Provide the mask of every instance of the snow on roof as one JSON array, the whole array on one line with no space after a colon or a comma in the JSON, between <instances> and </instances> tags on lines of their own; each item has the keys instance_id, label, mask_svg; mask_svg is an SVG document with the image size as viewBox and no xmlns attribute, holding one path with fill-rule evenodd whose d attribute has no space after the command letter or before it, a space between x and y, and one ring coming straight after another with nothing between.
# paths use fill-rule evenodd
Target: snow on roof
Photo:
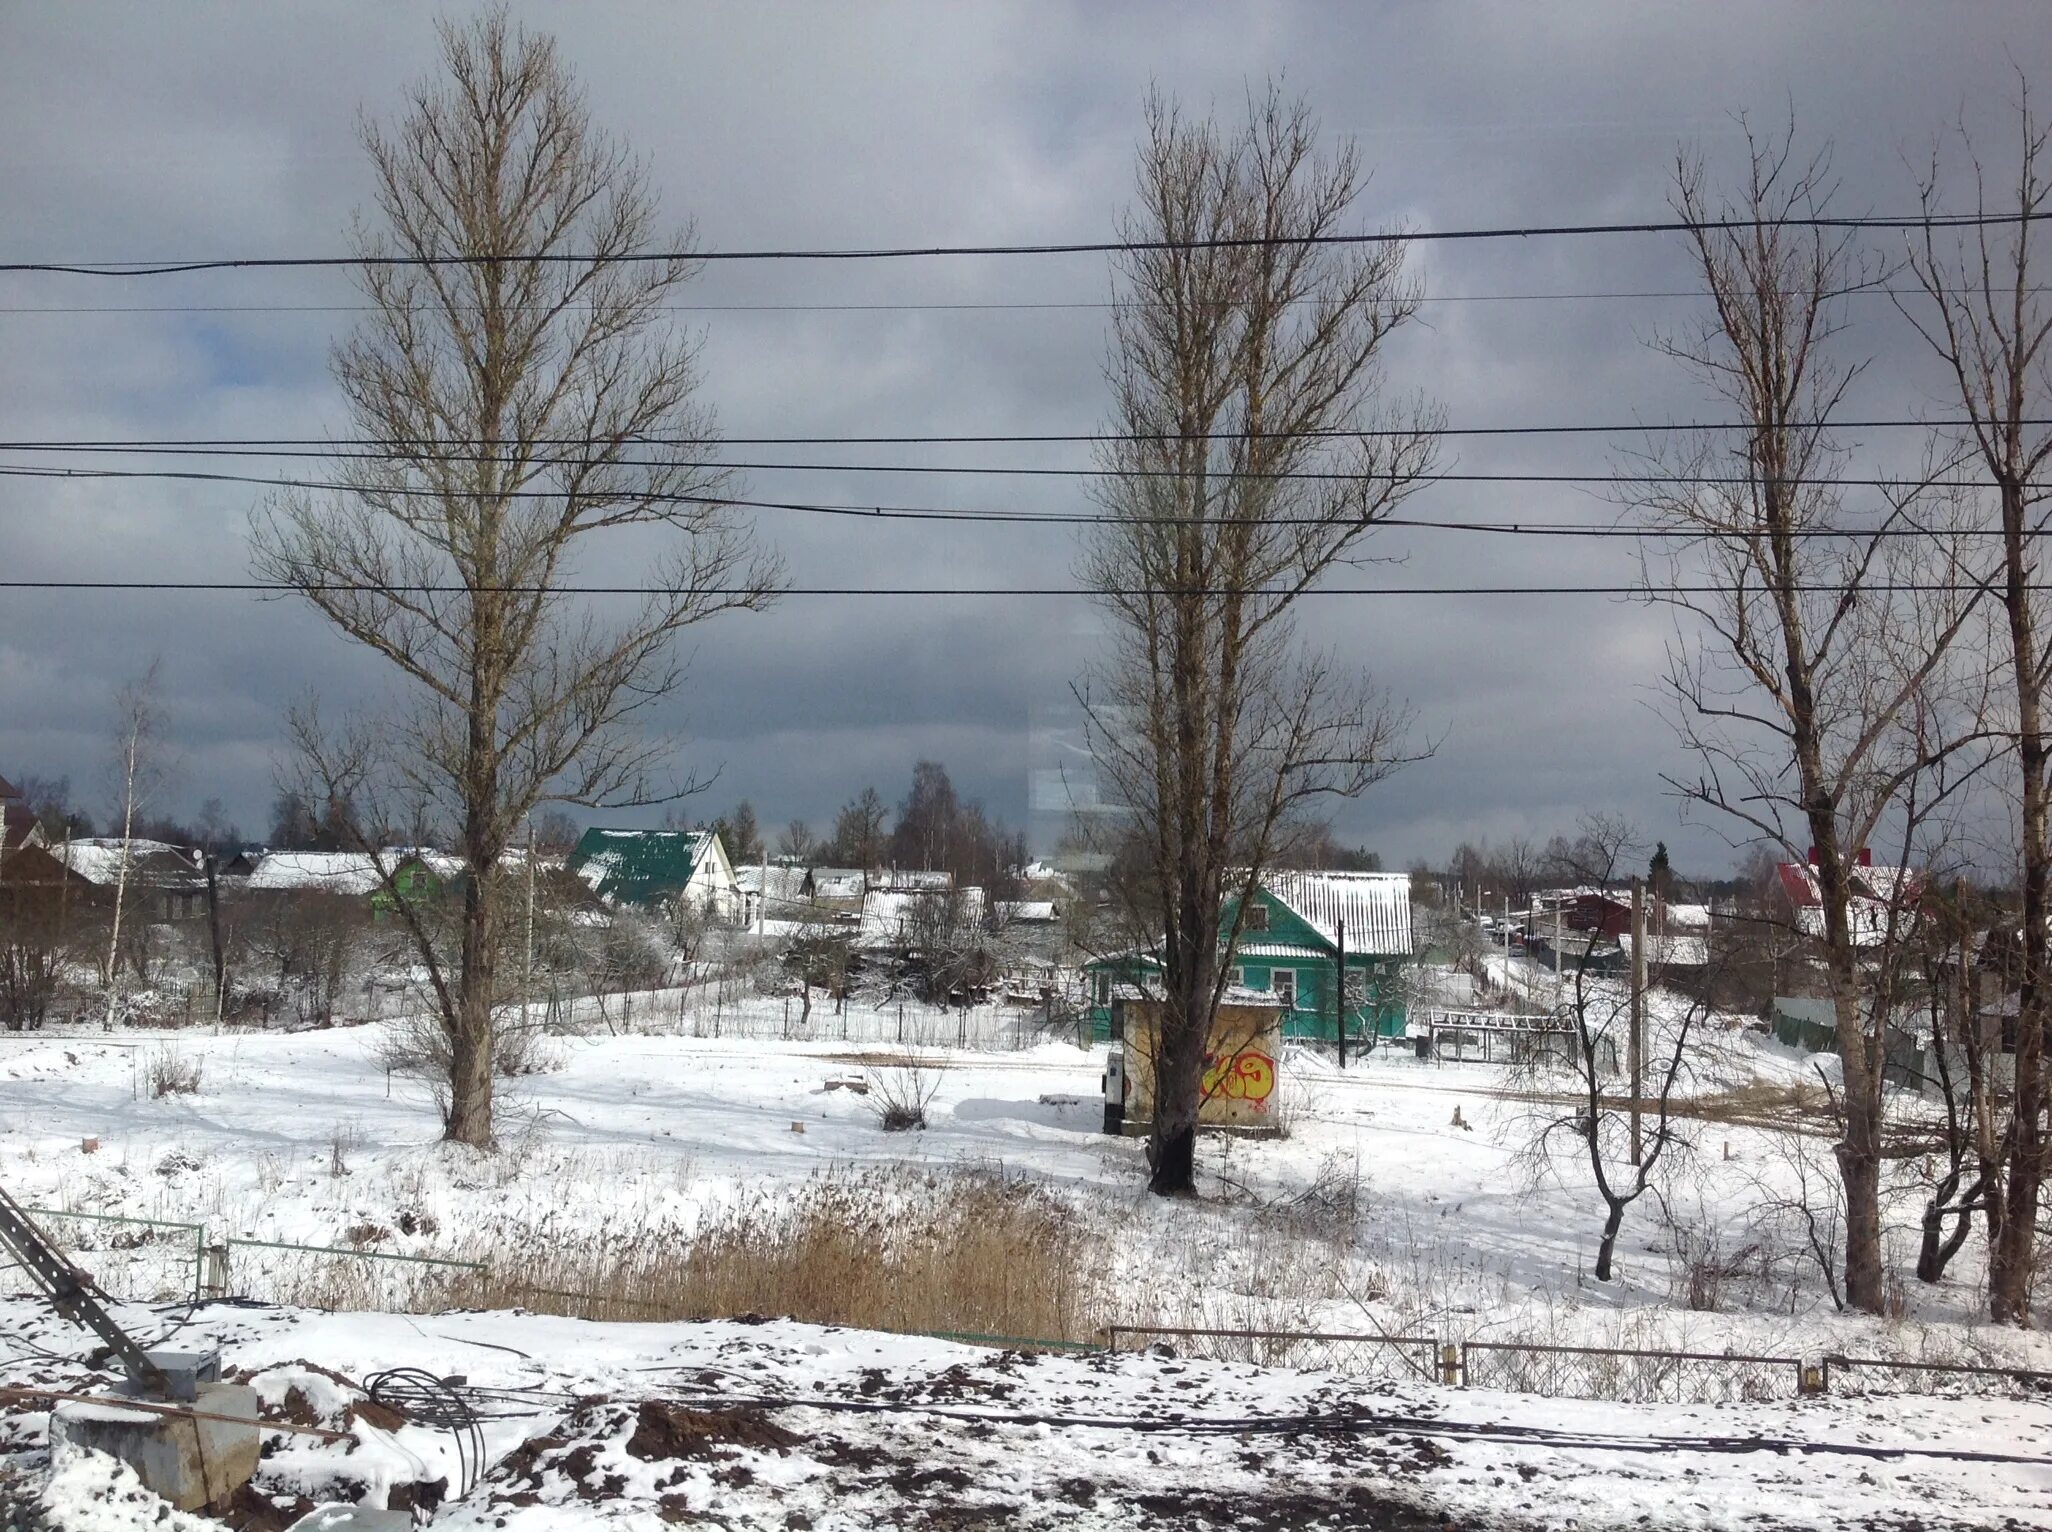
<instances>
[{"instance_id":1,"label":"snow on roof","mask_svg":"<svg viewBox=\"0 0 2052 1532\"><path fill-rule=\"evenodd\" d=\"M376 859L368 853L350 852L282 851L263 854L251 872L246 886L255 891L313 890L353 896L367 896L376 890L382 881Z\"/></svg>"},{"instance_id":2,"label":"snow on roof","mask_svg":"<svg viewBox=\"0 0 2052 1532\"><path fill-rule=\"evenodd\" d=\"M1653 967L1703 968L1709 964L1709 944L1706 936L1675 933L1664 935L1654 932L1648 934L1646 962ZM1621 950L1629 957L1634 947L1629 933L1623 933L1616 939Z\"/></svg>"},{"instance_id":3,"label":"snow on roof","mask_svg":"<svg viewBox=\"0 0 2052 1532\"><path fill-rule=\"evenodd\" d=\"M179 882L200 876L199 852L152 839L132 838L125 843L129 877L142 882ZM124 856L124 841L119 837L74 839L49 849L55 857L93 885L112 886L119 876Z\"/></svg>"},{"instance_id":4,"label":"snow on roof","mask_svg":"<svg viewBox=\"0 0 2052 1532\"><path fill-rule=\"evenodd\" d=\"M674 898L685 891L715 838L715 832L595 828L585 830L567 864L602 899L610 903L651 904Z\"/></svg>"},{"instance_id":5,"label":"snow on roof","mask_svg":"<svg viewBox=\"0 0 2052 1532\"><path fill-rule=\"evenodd\" d=\"M995 908L998 919L1003 922L1034 924L1052 923L1060 917L1057 902L1050 900L998 901Z\"/></svg>"},{"instance_id":6,"label":"snow on roof","mask_svg":"<svg viewBox=\"0 0 2052 1532\"><path fill-rule=\"evenodd\" d=\"M1410 881L1408 873L1318 872L1278 871L1264 878L1265 889L1329 942L1338 943L1338 924L1344 921L1346 950L1353 953L1409 957L1413 951Z\"/></svg>"},{"instance_id":7,"label":"snow on roof","mask_svg":"<svg viewBox=\"0 0 2052 1532\"><path fill-rule=\"evenodd\" d=\"M1696 930L1708 927L1711 921L1711 908L1706 904L1668 903L1665 908L1665 921L1669 930Z\"/></svg>"},{"instance_id":8,"label":"snow on roof","mask_svg":"<svg viewBox=\"0 0 2052 1532\"><path fill-rule=\"evenodd\" d=\"M874 889L863 898L860 942L866 946L893 946L916 940L922 920L943 923L952 918L960 927L981 924L985 909L984 889L974 886L957 889L924 890Z\"/></svg>"}]
</instances>

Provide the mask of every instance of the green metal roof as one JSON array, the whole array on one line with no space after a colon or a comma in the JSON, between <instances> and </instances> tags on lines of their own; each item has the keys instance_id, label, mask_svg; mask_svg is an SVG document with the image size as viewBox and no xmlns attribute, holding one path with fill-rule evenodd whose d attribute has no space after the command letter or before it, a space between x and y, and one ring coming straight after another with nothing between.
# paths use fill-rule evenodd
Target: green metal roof
<instances>
[{"instance_id":1,"label":"green metal roof","mask_svg":"<svg viewBox=\"0 0 2052 1532\"><path fill-rule=\"evenodd\" d=\"M568 869L586 882L602 900L612 903L647 906L668 902L684 892L699 861L711 843L712 832L660 831L592 828L586 831L568 860Z\"/></svg>"}]
</instances>

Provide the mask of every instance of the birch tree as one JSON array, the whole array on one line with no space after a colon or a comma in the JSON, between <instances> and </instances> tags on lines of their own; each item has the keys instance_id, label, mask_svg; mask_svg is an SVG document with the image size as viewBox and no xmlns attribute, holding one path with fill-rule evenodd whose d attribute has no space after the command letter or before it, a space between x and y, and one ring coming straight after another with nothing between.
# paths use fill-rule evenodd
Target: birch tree
<instances>
[{"instance_id":1,"label":"birch tree","mask_svg":"<svg viewBox=\"0 0 2052 1532\"><path fill-rule=\"evenodd\" d=\"M118 1019L121 984L120 958L137 816L147 813L167 774L163 717L158 698L161 660L153 660L144 672L116 691L111 775L114 786L113 815L120 825L109 939L105 968L106 990L105 1024L110 1030Z\"/></svg>"},{"instance_id":2,"label":"birch tree","mask_svg":"<svg viewBox=\"0 0 2052 1532\"><path fill-rule=\"evenodd\" d=\"M368 318L332 354L334 376L368 452L331 491L276 500L255 517L256 572L292 588L351 640L388 663L399 684L394 708L331 731L311 706L293 720L305 791L317 802L355 804L346 838L375 850L368 805L382 801L427 830L449 829L467 865L452 951L399 900L426 967L448 1045L447 1137L478 1146L491 1142L496 958L507 899L497 872L528 813L550 800L597 807L664 801L682 790L666 748L636 727L683 680L672 642L682 630L725 612L767 605L780 571L732 511L692 338L670 331L663 310L693 271L690 230L660 231L647 167L592 124L583 95L551 38L520 29L500 11L441 28L443 75L414 85L396 124L361 129L375 184L375 211L355 232ZM579 607L566 587L603 550L625 559L641 598L625 615Z\"/></svg>"},{"instance_id":3,"label":"birch tree","mask_svg":"<svg viewBox=\"0 0 2052 1532\"><path fill-rule=\"evenodd\" d=\"M1355 227L1366 174L1352 145L1325 151L1309 109L1270 88L1237 128L1192 120L1161 96L1149 100L1137 171L1137 204L1124 220L1108 371L1114 402L1095 495L1107 517L1086 540L1078 572L1109 623L1109 653L1079 686L1097 766L1130 813L1113 893L1159 963L1164 996L1149 1154L1152 1190L1167 1195L1194 1191L1194 1136L1214 1018L1231 969L1223 959L1247 896L1314 799L1359 794L1402 762L1409 717L1368 678L1297 642L1294 603L1332 569L1361 558L1365 539L1432 471L1440 416L1432 406L1385 398L1384 344L1417 310L1402 242L1349 247L1316 242Z\"/></svg>"},{"instance_id":4,"label":"birch tree","mask_svg":"<svg viewBox=\"0 0 2052 1532\"><path fill-rule=\"evenodd\" d=\"M1963 126L1959 135L1972 172L1974 214L2021 214L2016 222L1983 225L1949 242L1928 221L1910 243L1909 261L1922 301L1898 304L1944 365L1966 421L1959 452L1982 495L2001 548L1993 595L2001 610L1991 648L2009 683L2002 713L2016 815L2019 940L2015 951L2018 1017L2013 1098L1995 1164L2000 1184L1982 1190L1999 1213L1990 1219L1989 1300L1994 1319L2027 1324L2037 1259L2038 1213L2052 1142L2047 1133L2047 1017L2052 991L2052 741L2045 714L2052 680L2052 631L2035 563L2052 451L2052 307L2043 296L2049 271L2040 255L2043 233L2034 223L2052 210L2052 132L2032 114L2026 81L2019 75L2017 157L1990 207L1988 178ZM1936 151L1919 187L1926 219L1945 213Z\"/></svg>"}]
</instances>

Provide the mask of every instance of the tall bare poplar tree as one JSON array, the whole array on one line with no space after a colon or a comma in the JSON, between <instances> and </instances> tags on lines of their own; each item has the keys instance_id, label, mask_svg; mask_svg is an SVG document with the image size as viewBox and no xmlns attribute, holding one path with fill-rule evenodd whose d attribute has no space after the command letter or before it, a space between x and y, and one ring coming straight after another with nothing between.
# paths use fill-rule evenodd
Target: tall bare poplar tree
<instances>
[{"instance_id":1,"label":"tall bare poplar tree","mask_svg":"<svg viewBox=\"0 0 2052 1532\"><path fill-rule=\"evenodd\" d=\"M2052 132L2034 119L2021 75L2017 106L2021 147L2012 177L2000 181L1999 207L1989 207L1985 175L1970 139L1960 132L1973 171L1976 215L2021 213L2016 223L1979 226L1969 238L1946 242L1928 221L1910 246L1909 260L1924 301L1902 309L1949 370L1967 425L1960 455L1982 486L2001 550L1993 594L2001 609L1994 657L2009 682L2002 731L2013 753L2019 888L2016 969L2019 997L2013 1097L1995 1163L2003 1173L2000 1185L1983 1189L1992 1210L1988 1295L1995 1320L2028 1323L2039 1233L2038 1211L2052 1143L2047 1134L2047 1015L2052 997L2052 742L2045 713L2052 680L2052 621L2036 576L2043 519L2037 509L2051 490L2052 428L2052 304L2045 301L2039 220L2052 208L2052 181L2046 170ZM1920 188L1926 215L1944 214L1936 154Z\"/></svg>"},{"instance_id":2,"label":"tall bare poplar tree","mask_svg":"<svg viewBox=\"0 0 2052 1532\"><path fill-rule=\"evenodd\" d=\"M1648 593L1691 614L1671 651L1668 680L1681 739L1701 767L1695 780L1673 782L1684 799L1711 808L1812 871L1821 901L1809 944L1831 993L1842 1074L1836 1156L1846 1195L1845 1293L1850 1305L1878 1313L1884 1290L1879 1201L1883 1146L1883 1040L1889 985L1875 982L1868 959L1898 933L1872 931L1853 886L1861 855L1887 827L1903 836L1904 789L1957 745L1924 727L1939 667L1971 604L1945 592L1925 601L1901 591L1934 571L1953 581L1949 542L1892 536L1907 527L1918 485L1856 508L1835 482L1848 454L1832 435L1832 417L1861 368L1835 356L1841 295L1871 279L1849 233L1801 226L1829 203L1827 158L1793 159L1793 129L1765 141L1749 132L1747 179L1729 199L1706 188L1700 160L1677 161L1675 210L1692 225L1692 251L1712 312L1699 328L1660 343L1730 409L1740 429L1677 437L1650 464L1674 482L1646 491L1647 518L1668 537L1657 545Z\"/></svg>"},{"instance_id":3,"label":"tall bare poplar tree","mask_svg":"<svg viewBox=\"0 0 2052 1532\"><path fill-rule=\"evenodd\" d=\"M416 85L397 124L362 129L375 176L377 216L356 233L369 317L334 353L332 370L372 455L331 491L277 501L256 517L254 565L262 577L291 585L346 635L389 662L403 682L404 706L375 721L331 732L310 706L293 720L303 793L316 803L356 806L345 832L369 849L382 829L369 807L396 804L407 821L451 831L468 866L452 943L400 901L428 969L448 1047L447 1137L479 1146L490 1142L501 857L531 809L551 799L600 806L668 797L664 748L636 733L637 716L681 681L671 642L679 630L731 609L765 606L780 574L723 502L712 415L700 403L695 344L666 327L662 306L695 269L682 255L638 260L659 235L647 168L592 125L583 97L551 38L526 32L495 12L441 30L444 76ZM624 617L579 609L565 591L598 534L615 533L646 596ZM663 250L689 249L689 230L663 238Z\"/></svg>"},{"instance_id":4,"label":"tall bare poplar tree","mask_svg":"<svg viewBox=\"0 0 2052 1532\"><path fill-rule=\"evenodd\" d=\"M1351 146L1323 155L1309 110L1270 89L1238 129L1187 120L1171 101L1150 99L1137 175L1138 205L1122 224L1121 289L1108 370L1115 402L1095 495L1110 519L1086 541L1079 572L1110 622L1111 652L1080 688L1099 771L1133 816L1116 892L1158 959L1165 996L1149 1154L1155 1192L1193 1191L1194 1135L1213 1020L1227 980L1225 912L1257 883L1299 810L1317 796L1358 794L1398 765L1407 716L1364 678L1298 646L1292 626L1294 601L1335 566L1357 558L1364 537L1428 476L1436 450L1437 410L1383 401L1383 343L1416 309L1402 244L1322 246L1320 237L1350 231L1365 174ZM1308 468L1333 471L1334 478L1287 478Z\"/></svg>"}]
</instances>

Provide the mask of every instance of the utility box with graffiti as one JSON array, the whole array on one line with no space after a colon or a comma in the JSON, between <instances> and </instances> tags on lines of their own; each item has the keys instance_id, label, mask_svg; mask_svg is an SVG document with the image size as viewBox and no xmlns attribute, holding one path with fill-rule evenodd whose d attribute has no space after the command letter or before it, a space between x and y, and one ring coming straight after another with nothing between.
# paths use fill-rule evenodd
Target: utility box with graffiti
<instances>
[{"instance_id":1,"label":"utility box with graffiti","mask_svg":"<svg viewBox=\"0 0 2052 1532\"><path fill-rule=\"evenodd\" d=\"M1217 1008L1202 1086L1199 1126L1247 1135L1278 1132L1277 1105L1283 1037L1283 1007L1268 994L1235 990ZM1137 996L1117 1002L1114 1051L1119 1057L1107 1073L1107 1130L1144 1135L1152 1126L1161 1002L1151 996ZM1121 1100L1115 1103L1108 1098L1112 1089L1120 1090Z\"/></svg>"}]
</instances>

